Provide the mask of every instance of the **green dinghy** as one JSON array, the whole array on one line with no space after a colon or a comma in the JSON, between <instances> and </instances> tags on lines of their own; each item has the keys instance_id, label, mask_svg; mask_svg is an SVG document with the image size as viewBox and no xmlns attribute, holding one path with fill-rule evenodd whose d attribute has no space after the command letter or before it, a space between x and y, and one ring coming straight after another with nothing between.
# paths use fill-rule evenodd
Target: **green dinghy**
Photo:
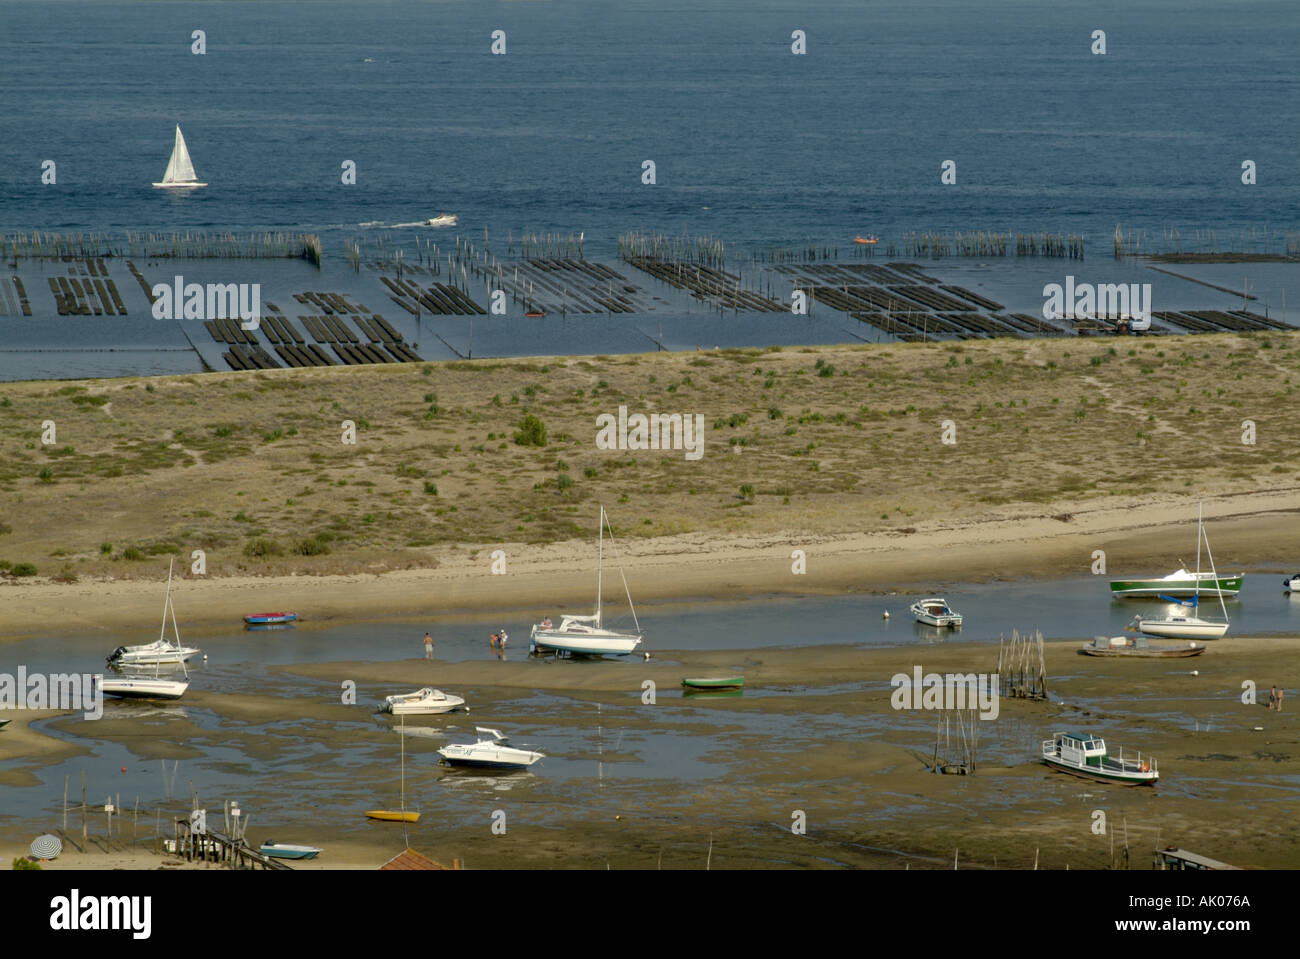
<instances>
[{"instance_id":1,"label":"green dinghy","mask_svg":"<svg viewBox=\"0 0 1300 959\"><path fill-rule=\"evenodd\" d=\"M742 690L744 686L744 677L740 675L722 677L692 678L684 678L681 683L686 692L720 692Z\"/></svg>"}]
</instances>

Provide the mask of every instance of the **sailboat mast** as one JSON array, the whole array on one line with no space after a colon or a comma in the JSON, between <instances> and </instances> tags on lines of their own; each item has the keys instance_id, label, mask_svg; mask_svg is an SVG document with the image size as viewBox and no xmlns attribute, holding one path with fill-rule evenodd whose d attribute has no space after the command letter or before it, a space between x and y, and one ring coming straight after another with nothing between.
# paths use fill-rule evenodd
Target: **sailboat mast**
<instances>
[{"instance_id":1,"label":"sailboat mast","mask_svg":"<svg viewBox=\"0 0 1300 959\"><path fill-rule=\"evenodd\" d=\"M1201 555L1201 548L1203 536L1203 502L1198 502L1197 564L1194 597L1194 608L1199 615L1199 588L1201 567L1200 563Z\"/></svg>"},{"instance_id":2,"label":"sailboat mast","mask_svg":"<svg viewBox=\"0 0 1300 959\"><path fill-rule=\"evenodd\" d=\"M169 576L163 614L161 620L159 641L162 642L165 638L165 630L167 619L167 614L170 607L170 593L172 578L172 571L174 563L174 557L169 563Z\"/></svg>"},{"instance_id":3,"label":"sailboat mast","mask_svg":"<svg viewBox=\"0 0 1300 959\"><path fill-rule=\"evenodd\" d=\"M601 599L603 588L603 534L605 522L605 512L601 504L600 509L600 517L598 525L598 590L596 608L596 617L595 624L598 629L602 628Z\"/></svg>"},{"instance_id":4,"label":"sailboat mast","mask_svg":"<svg viewBox=\"0 0 1300 959\"><path fill-rule=\"evenodd\" d=\"M1217 571L1212 555L1212 552L1208 542L1208 536L1205 536L1202 531L1207 556L1210 562L1216 588L1216 592L1218 596L1225 621L1229 619L1226 609L1226 605L1223 598L1223 593L1221 585L1218 580Z\"/></svg>"}]
</instances>

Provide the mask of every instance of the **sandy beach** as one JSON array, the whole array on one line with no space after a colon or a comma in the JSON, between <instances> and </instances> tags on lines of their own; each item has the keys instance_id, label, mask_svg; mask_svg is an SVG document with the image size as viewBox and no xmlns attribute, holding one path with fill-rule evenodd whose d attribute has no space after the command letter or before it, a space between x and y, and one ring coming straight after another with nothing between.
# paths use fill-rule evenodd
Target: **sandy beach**
<instances>
[{"instance_id":1,"label":"sandy beach","mask_svg":"<svg viewBox=\"0 0 1300 959\"><path fill-rule=\"evenodd\" d=\"M708 599L766 595L826 595L959 581L974 582L1087 573L1094 567L1093 550L1105 550L1108 570L1163 574L1174 556L1195 563L1194 501L1151 496L1102 503L1056 503L1068 520L1034 509L1010 510L960 523L919 522L912 532L801 535L796 531L765 536L685 534L623 544L624 570L639 599ZM191 577L177 586L187 624L237 623L243 614L261 608L293 609L314 622L426 617L452 613L583 607L592 601L595 564L591 544L582 539L548 545L506 544L506 574L494 575L489 550L453 549L432 568L365 574ZM47 629L54 608L62 630L116 629L148 623L157 616L161 582L102 579L67 584L11 580L0 587L5 613L0 642ZM1296 564L1295 534L1300 488L1207 497L1205 512L1223 568L1264 567L1282 574ZM792 573L794 549L804 550L806 573Z\"/></svg>"}]
</instances>

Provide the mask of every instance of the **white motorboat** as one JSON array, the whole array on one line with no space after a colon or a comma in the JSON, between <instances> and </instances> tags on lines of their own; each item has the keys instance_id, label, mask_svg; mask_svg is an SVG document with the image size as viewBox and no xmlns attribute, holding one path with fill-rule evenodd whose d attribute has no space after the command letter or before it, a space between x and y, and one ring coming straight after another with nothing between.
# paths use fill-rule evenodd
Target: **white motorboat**
<instances>
[{"instance_id":1,"label":"white motorboat","mask_svg":"<svg viewBox=\"0 0 1300 959\"><path fill-rule=\"evenodd\" d=\"M208 186L208 183L198 181L192 161L179 125L176 124L174 146L162 181L153 183L154 188L190 189Z\"/></svg>"},{"instance_id":2,"label":"white motorboat","mask_svg":"<svg viewBox=\"0 0 1300 959\"><path fill-rule=\"evenodd\" d=\"M426 687L412 693L387 696L378 711L399 715L421 715L446 713L465 705L465 700L457 696L447 694L437 689Z\"/></svg>"},{"instance_id":3,"label":"white motorboat","mask_svg":"<svg viewBox=\"0 0 1300 959\"><path fill-rule=\"evenodd\" d=\"M1288 591L1300 593L1300 572L1283 580L1284 586Z\"/></svg>"},{"instance_id":4,"label":"white motorboat","mask_svg":"<svg viewBox=\"0 0 1300 959\"><path fill-rule=\"evenodd\" d=\"M99 687L103 695L122 698L174 700L181 698L190 686L188 681L171 680L154 677L129 676L111 677L106 676L100 682Z\"/></svg>"},{"instance_id":5,"label":"white motorboat","mask_svg":"<svg viewBox=\"0 0 1300 959\"><path fill-rule=\"evenodd\" d=\"M927 598L913 604L910 609L917 621L930 626L960 628L963 621L961 614L954 612L944 598Z\"/></svg>"},{"instance_id":6,"label":"white motorboat","mask_svg":"<svg viewBox=\"0 0 1300 959\"><path fill-rule=\"evenodd\" d=\"M473 744L450 744L437 751L447 764L488 768L519 769L527 768L545 757L542 753L509 746L507 737L498 730L482 727L475 727L481 738Z\"/></svg>"},{"instance_id":7,"label":"white motorboat","mask_svg":"<svg viewBox=\"0 0 1300 959\"><path fill-rule=\"evenodd\" d=\"M1198 533L1197 566L1193 596L1185 601L1172 595L1159 596L1176 607L1191 607L1192 613L1171 613L1161 617L1145 618L1137 615L1134 622L1140 631L1146 634L1168 638L1206 640L1223 638L1230 625L1221 590L1216 590L1224 617L1222 622L1203 619L1198 616L1200 584L1204 581L1217 583L1218 579L1203 522L1202 512L1198 505ZM1212 568L1207 580L1200 572L1200 560L1202 542Z\"/></svg>"},{"instance_id":8,"label":"white motorboat","mask_svg":"<svg viewBox=\"0 0 1300 959\"><path fill-rule=\"evenodd\" d=\"M598 585L596 609L593 615L564 615L558 628L552 625L549 620L533 626L530 636L531 651L551 651L583 655L626 655L635 650L643 639L621 565L619 569L635 627L635 632L622 632L605 628L603 624L602 594L603 588L603 535L608 525L607 515L602 505L598 529ZM612 528L609 536L613 544Z\"/></svg>"},{"instance_id":9,"label":"white motorboat","mask_svg":"<svg viewBox=\"0 0 1300 959\"><path fill-rule=\"evenodd\" d=\"M118 647L107 659L110 664L116 666L133 666L182 664L201 651L196 648L185 647L181 645L171 597L172 572L174 565L174 559L169 568L169 578L159 640L143 645ZM174 642L168 642L165 637L167 621L169 613L173 627Z\"/></svg>"},{"instance_id":10,"label":"white motorboat","mask_svg":"<svg viewBox=\"0 0 1300 959\"><path fill-rule=\"evenodd\" d=\"M426 221L426 225L430 227L450 227L458 224L458 215L443 213Z\"/></svg>"}]
</instances>

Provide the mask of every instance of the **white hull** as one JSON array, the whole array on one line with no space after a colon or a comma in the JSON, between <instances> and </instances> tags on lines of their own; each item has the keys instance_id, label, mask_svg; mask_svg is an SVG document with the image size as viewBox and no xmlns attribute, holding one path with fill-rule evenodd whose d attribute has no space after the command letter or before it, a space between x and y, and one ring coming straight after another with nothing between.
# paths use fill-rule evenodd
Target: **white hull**
<instances>
[{"instance_id":1,"label":"white hull","mask_svg":"<svg viewBox=\"0 0 1300 959\"><path fill-rule=\"evenodd\" d=\"M576 630L546 630L534 626L531 636L533 644L538 649L593 655L625 655L633 652L642 641L642 636L602 631L580 632Z\"/></svg>"},{"instance_id":2,"label":"white hull","mask_svg":"<svg viewBox=\"0 0 1300 959\"><path fill-rule=\"evenodd\" d=\"M1169 617L1161 619L1143 619L1139 616L1136 621L1141 631L1146 634L1168 638L1185 639L1219 639L1225 635L1229 627L1228 623L1217 623L1194 617Z\"/></svg>"},{"instance_id":3,"label":"white hull","mask_svg":"<svg viewBox=\"0 0 1300 959\"><path fill-rule=\"evenodd\" d=\"M189 682L167 680L152 678L104 678L99 685L103 695L121 698L133 698L175 700L181 698L188 689Z\"/></svg>"},{"instance_id":4,"label":"white hull","mask_svg":"<svg viewBox=\"0 0 1300 959\"><path fill-rule=\"evenodd\" d=\"M448 227L458 225L458 216L444 214L426 221L426 225L430 227Z\"/></svg>"},{"instance_id":5,"label":"white hull","mask_svg":"<svg viewBox=\"0 0 1300 959\"><path fill-rule=\"evenodd\" d=\"M508 768L520 769L527 768L543 758L543 754L509 747L501 747L489 745L462 745L452 744L437 751L448 764L492 768Z\"/></svg>"},{"instance_id":6,"label":"white hull","mask_svg":"<svg viewBox=\"0 0 1300 959\"><path fill-rule=\"evenodd\" d=\"M437 751L445 762L454 765L471 766L487 768L518 769L527 768L545 757L541 753L509 746L505 737L498 730L480 727L476 727L478 732L486 737L473 744L450 744Z\"/></svg>"},{"instance_id":7,"label":"white hull","mask_svg":"<svg viewBox=\"0 0 1300 959\"><path fill-rule=\"evenodd\" d=\"M963 620L961 615L951 610L947 605L945 600L937 598L932 598L919 601L911 606L911 611L918 622L935 627L946 627L957 628L961 627Z\"/></svg>"},{"instance_id":8,"label":"white hull","mask_svg":"<svg viewBox=\"0 0 1300 959\"><path fill-rule=\"evenodd\" d=\"M151 185L156 188L173 189L191 189L205 187L209 184L205 182L155 182Z\"/></svg>"},{"instance_id":9,"label":"white hull","mask_svg":"<svg viewBox=\"0 0 1300 959\"><path fill-rule=\"evenodd\" d=\"M115 665L129 666L178 665L186 662L200 651L198 649L176 646L161 641L142 646L122 647L109 658L109 662Z\"/></svg>"},{"instance_id":10,"label":"white hull","mask_svg":"<svg viewBox=\"0 0 1300 959\"><path fill-rule=\"evenodd\" d=\"M464 706L466 700L457 696L446 694L439 690L426 688L414 693L387 697L380 707L380 711L398 715L428 715L443 714Z\"/></svg>"}]
</instances>

